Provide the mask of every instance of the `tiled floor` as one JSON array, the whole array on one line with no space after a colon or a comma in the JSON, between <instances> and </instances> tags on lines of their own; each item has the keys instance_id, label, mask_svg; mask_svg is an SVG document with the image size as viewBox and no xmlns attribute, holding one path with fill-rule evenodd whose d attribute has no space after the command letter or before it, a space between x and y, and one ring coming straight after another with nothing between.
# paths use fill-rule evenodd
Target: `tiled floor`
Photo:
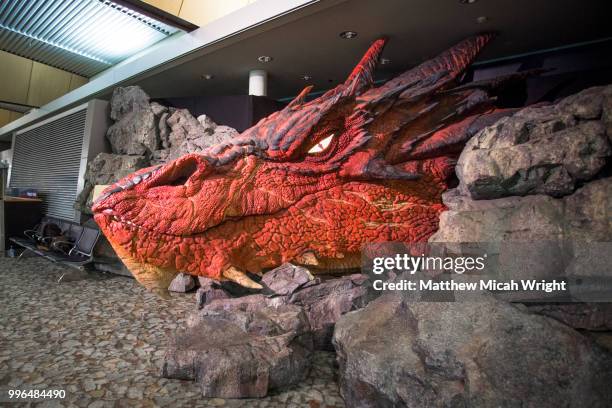
<instances>
[{"instance_id":1,"label":"tiled floor","mask_svg":"<svg viewBox=\"0 0 612 408\"><path fill-rule=\"evenodd\" d=\"M0 258L0 391L0 406L147 407L151 406L196 407L220 406L233 407L298 407L321 408L328 406L342 407L343 403L339 395L335 378L334 357L333 353L317 353L314 367L308 378L302 385L260 400L239 400L205 399L200 396L198 386L192 382L163 379L158 374L164 352L166 337L183 321L194 306L193 294L174 294L171 302L165 302L146 292L133 279L98 273L83 273L36 258L27 258L20 261L9 258ZM66 399L21 403L8 402L7 389L65 389Z\"/></svg>"}]
</instances>

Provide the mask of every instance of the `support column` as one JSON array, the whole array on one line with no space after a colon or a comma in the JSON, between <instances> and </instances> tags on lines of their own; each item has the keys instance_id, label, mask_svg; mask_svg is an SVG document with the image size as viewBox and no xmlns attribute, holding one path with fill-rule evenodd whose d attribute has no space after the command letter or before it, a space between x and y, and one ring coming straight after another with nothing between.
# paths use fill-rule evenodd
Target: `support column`
<instances>
[{"instance_id":1,"label":"support column","mask_svg":"<svg viewBox=\"0 0 612 408\"><path fill-rule=\"evenodd\" d=\"M267 72L264 70L251 70L249 73L249 95L262 96L267 96Z\"/></svg>"}]
</instances>

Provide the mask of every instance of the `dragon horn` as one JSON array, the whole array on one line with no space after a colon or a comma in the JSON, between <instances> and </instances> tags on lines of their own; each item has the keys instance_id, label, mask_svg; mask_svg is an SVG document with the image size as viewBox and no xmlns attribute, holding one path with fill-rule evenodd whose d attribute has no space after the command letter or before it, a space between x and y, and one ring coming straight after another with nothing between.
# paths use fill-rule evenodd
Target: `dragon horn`
<instances>
[{"instance_id":1,"label":"dragon horn","mask_svg":"<svg viewBox=\"0 0 612 408\"><path fill-rule=\"evenodd\" d=\"M387 40L387 39L383 37L375 41L372 44L344 83L346 87L349 91L349 95L356 95L362 92L373 84L373 73L379 57Z\"/></svg>"},{"instance_id":2,"label":"dragon horn","mask_svg":"<svg viewBox=\"0 0 612 408\"><path fill-rule=\"evenodd\" d=\"M306 97L312 89L314 85L309 85L304 88L287 106L287 108L294 108L298 107L303 104Z\"/></svg>"}]
</instances>

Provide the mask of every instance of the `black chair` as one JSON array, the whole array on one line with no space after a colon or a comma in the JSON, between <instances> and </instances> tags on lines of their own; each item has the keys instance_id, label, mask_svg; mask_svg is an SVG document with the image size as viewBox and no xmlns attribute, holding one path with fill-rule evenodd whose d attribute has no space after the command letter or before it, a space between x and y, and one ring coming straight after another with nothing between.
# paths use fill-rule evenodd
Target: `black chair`
<instances>
[{"instance_id":1,"label":"black chair","mask_svg":"<svg viewBox=\"0 0 612 408\"><path fill-rule=\"evenodd\" d=\"M97 228L85 227L71 222L50 217L44 217L39 224L33 230L23 231L26 238L14 237L9 238L10 241L24 248L24 251L19 255L20 260L25 254L30 252L43 257L53 262L57 262L80 266L84 265L93 261L93 251L101 233ZM45 228L49 223L53 223L60 227L62 240L58 240L57 237L44 237Z\"/></svg>"},{"instance_id":2,"label":"black chair","mask_svg":"<svg viewBox=\"0 0 612 408\"><path fill-rule=\"evenodd\" d=\"M33 229L29 230L25 230L23 234L31 241L34 243L38 243L42 240L44 231L47 224L55 221L47 217L43 217L40 222L40 223L36 225Z\"/></svg>"},{"instance_id":3,"label":"black chair","mask_svg":"<svg viewBox=\"0 0 612 408\"><path fill-rule=\"evenodd\" d=\"M52 247L58 253L50 252L44 256L56 262L64 262L82 265L91 262L93 259L93 251L100 236L100 230L92 228L78 226L80 230L78 234L78 229L74 229L74 233L79 235L75 242L65 241L57 241L53 242Z\"/></svg>"}]
</instances>

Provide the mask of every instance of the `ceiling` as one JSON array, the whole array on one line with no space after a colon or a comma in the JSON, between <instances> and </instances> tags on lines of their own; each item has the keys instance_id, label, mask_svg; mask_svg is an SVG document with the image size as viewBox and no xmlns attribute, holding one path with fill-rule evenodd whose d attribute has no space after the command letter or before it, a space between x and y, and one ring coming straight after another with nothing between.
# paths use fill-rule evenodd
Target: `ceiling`
<instances>
[{"instance_id":1,"label":"ceiling","mask_svg":"<svg viewBox=\"0 0 612 408\"><path fill-rule=\"evenodd\" d=\"M278 99L295 95L306 85L313 84L316 90L327 89L342 81L373 40L385 34L390 40L382 55L392 62L378 68L377 78L386 78L428 59L467 36L484 31L496 31L500 36L480 55L480 61L493 59L612 37L612 27L608 13L604 12L605 0L480 0L473 4L463 4L458 0L349 0L246 39L133 83L142 86L152 97L245 94L248 88L248 71L254 69L266 69L269 73L268 96ZM346 30L358 31L358 37L348 40L340 37L339 33ZM274 57L270 63L259 63L257 58L262 55ZM201 79L204 74L213 75L211 80ZM313 77L308 81L301 79L305 75ZM478 22L479 17L485 17L485 22Z\"/></svg>"},{"instance_id":2,"label":"ceiling","mask_svg":"<svg viewBox=\"0 0 612 408\"><path fill-rule=\"evenodd\" d=\"M110 0L12 0L0 2L0 49L87 77L90 77L139 52L179 31L179 29Z\"/></svg>"}]
</instances>

